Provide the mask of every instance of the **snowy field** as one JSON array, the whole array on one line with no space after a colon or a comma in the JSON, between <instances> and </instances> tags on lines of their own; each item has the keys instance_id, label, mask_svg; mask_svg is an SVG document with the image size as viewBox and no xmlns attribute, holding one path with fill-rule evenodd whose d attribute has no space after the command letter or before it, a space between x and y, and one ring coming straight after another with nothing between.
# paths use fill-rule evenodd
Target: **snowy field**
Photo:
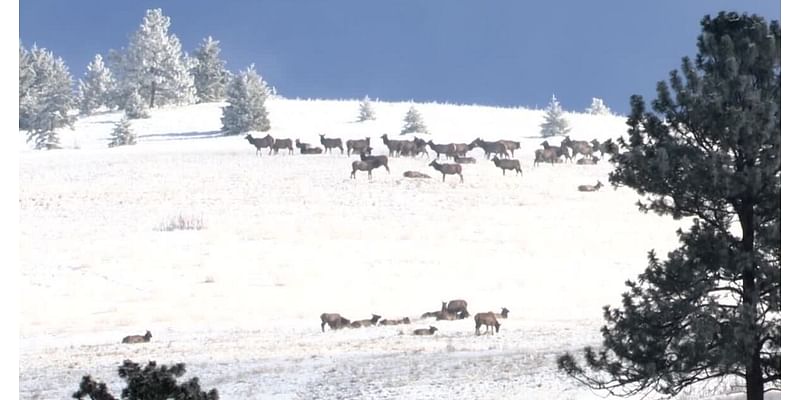
<instances>
[{"instance_id":1,"label":"snowy field","mask_svg":"<svg viewBox=\"0 0 800 400\"><path fill-rule=\"evenodd\" d=\"M463 185L450 175L444 184L425 158L390 158L391 173L376 169L370 182L364 172L349 180L351 158L341 154L259 156L241 136L219 138L221 103L155 110L151 119L132 121L140 144L126 148L106 148L107 139L120 113L108 113L82 119L62 136L63 151L37 152L20 143L20 399L68 399L85 373L108 383L116 396L123 387L115 368L125 359L187 364L187 377L198 376L204 389L217 388L223 399L593 399L599 396L557 373L554 360L560 353L599 344L603 304L618 305L626 279L633 279L646 267L646 252L654 248L662 258L677 245L675 230L689 222L637 212L637 195L628 188L613 189L606 181L611 165L532 165L542 111L433 104L417 104L435 142L507 139L520 140L524 176L505 176L475 148L476 165L465 165ZM378 120L355 124L358 101L272 100L268 102L274 137L296 138L319 145L318 133L346 139L370 136L377 154L388 152L378 137L384 132L396 139L409 103L373 103ZM422 312L438 310L442 301L466 298L471 313L508 308L511 314L494 336L475 336L473 319L457 321L419 320ZM625 118L568 114L573 139L615 138L625 134ZM369 318L372 312L388 318L411 317L412 325L320 332L320 313L337 311L352 320ZM178 215L203 220L204 230L162 231L157 228ZM732 389L729 384L699 386L679 398L721 398ZM150 344L122 345L121 338L149 330L154 334ZM433 336L417 337L408 333L431 324L441 330ZM412 180L401 177L404 170L424 171L435 179ZM577 185L606 182L598 193L577 192Z\"/></svg>"}]
</instances>

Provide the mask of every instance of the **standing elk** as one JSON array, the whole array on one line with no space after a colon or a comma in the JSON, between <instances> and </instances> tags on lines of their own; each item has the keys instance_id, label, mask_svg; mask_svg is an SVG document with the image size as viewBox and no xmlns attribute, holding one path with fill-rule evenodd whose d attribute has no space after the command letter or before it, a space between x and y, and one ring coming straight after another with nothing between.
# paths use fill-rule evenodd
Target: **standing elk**
<instances>
[{"instance_id":1,"label":"standing elk","mask_svg":"<svg viewBox=\"0 0 800 400\"><path fill-rule=\"evenodd\" d=\"M370 138L366 137L365 139L351 140L347 140L346 143L347 151L347 155L350 156L351 154L360 153L366 151L366 149L370 147Z\"/></svg>"},{"instance_id":2,"label":"standing elk","mask_svg":"<svg viewBox=\"0 0 800 400\"><path fill-rule=\"evenodd\" d=\"M320 141L326 151L323 152L328 153L330 150L331 154L333 148L340 148L340 154L343 154L344 150L342 144L341 138L325 138L325 134L319 134L320 138Z\"/></svg>"},{"instance_id":3,"label":"standing elk","mask_svg":"<svg viewBox=\"0 0 800 400\"><path fill-rule=\"evenodd\" d=\"M367 155L367 154L371 153L372 147L367 147L365 152L360 152L360 157L361 161L371 161L376 163L380 166L384 166L388 174L390 171L388 164L388 157L384 155L379 155L375 156Z\"/></svg>"},{"instance_id":4,"label":"standing elk","mask_svg":"<svg viewBox=\"0 0 800 400\"><path fill-rule=\"evenodd\" d=\"M500 140L497 142L503 143L506 147L508 151L510 151L512 158L514 155L514 151L520 149L521 147L520 142L508 140Z\"/></svg>"},{"instance_id":5,"label":"standing elk","mask_svg":"<svg viewBox=\"0 0 800 400\"><path fill-rule=\"evenodd\" d=\"M445 182L445 176L449 174L453 174L453 175L457 174L460 178L460 182L463 183L462 168L460 164L440 164L435 160L428 165L442 173L443 178L443 182Z\"/></svg>"},{"instance_id":6,"label":"standing elk","mask_svg":"<svg viewBox=\"0 0 800 400\"><path fill-rule=\"evenodd\" d=\"M392 140L388 139L388 135L384 133L381 137L382 141L387 147L389 151L389 155L397 157L400 153L400 149L402 145L403 141L396 140Z\"/></svg>"},{"instance_id":7,"label":"standing elk","mask_svg":"<svg viewBox=\"0 0 800 400\"><path fill-rule=\"evenodd\" d=\"M480 138L476 138L471 144L470 142L470 148L479 147L483 149L485 153L485 158L488 160L492 154L505 156L507 158L509 157L505 143L499 142L489 142L485 141Z\"/></svg>"},{"instance_id":8,"label":"standing elk","mask_svg":"<svg viewBox=\"0 0 800 400\"><path fill-rule=\"evenodd\" d=\"M343 317L337 313L324 313L320 315L321 322L322 320L321 326L322 332L325 332L325 325L327 324L331 329L336 330L351 326L350 325L350 320Z\"/></svg>"},{"instance_id":9,"label":"standing elk","mask_svg":"<svg viewBox=\"0 0 800 400\"><path fill-rule=\"evenodd\" d=\"M356 179L356 171L368 171L368 177L371 181L372 177L372 170L383 165L379 161L375 160L370 160L366 161L352 161L352 171L350 175L351 179Z\"/></svg>"},{"instance_id":10,"label":"standing elk","mask_svg":"<svg viewBox=\"0 0 800 400\"><path fill-rule=\"evenodd\" d=\"M280 149L288 149L289 153L293 155L293 145L291 139L285 138L287 139L275 139L274 143L271 148L270 154L278 154Z\"/></svg>"},{"instance_id":11,"label":"standing elk","mask_svg":"<svg viewBox=\"0 0 800 400\"><path fill-rule=\"evenodd\" d=\"M451 157L451 154L455 152L455 146L452 144L435 144L432 140L428 140L427 144L436 154L436 159L438 160L440 155L444 154L447 157Z\"/></svg>"},{"instance_id":12,"label":"standing elk","mask_svg":"<svg viewBox=\"0 0 800 400\"><path fill-rule=\"evenodd\" d=\"M502 170L504 176L506 170L515 170L517 174L522 174L521 166L519 160L513 159L504 159L502 160L497 158L497 156L493 156L492 160L496 166Z\"/></svg>"},{"instance_id":13,"label":"standing elk","mask_svg":"<svg viewBox=\"0 0 800 400\"><path fill-rule=\"evenodd\" d=\"M261 150L263 148L271 148L274 142L274 140L272 136L268 134L262 138L255 138L250 134L246 134L245 138L249 143L256 147L256 155L262 155Z\"/></svg>"}]
</instances>

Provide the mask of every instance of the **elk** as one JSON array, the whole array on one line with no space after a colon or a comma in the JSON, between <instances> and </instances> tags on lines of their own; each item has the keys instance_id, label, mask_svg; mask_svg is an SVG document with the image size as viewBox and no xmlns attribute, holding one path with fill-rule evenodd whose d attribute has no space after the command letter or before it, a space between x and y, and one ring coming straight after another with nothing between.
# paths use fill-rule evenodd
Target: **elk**
<instances>
[{"instance_id":1,"label":"elk","mask_svg":"<svg viewBox=\"0 0 800 400\"><path fill-rule=\"evenodd\" d=\"M331 153L333 148L340 148L340 154L343 154L344 151L342 146L342 142L340 138L330 138L332 139L325 138L325 134L319 134L321 143L325 149L326 154L329 150Z\"/></svg>"},{"instance_id":2,"label":"elk","mask_svg":"<svg viewBox=\"0 0 800 400\"><path fill-rule=\"evenodd\" d=\"M381 317L380 315L372 314L372 318L370 319L361 320L353 321L350 325L350 327L355 328L365 327L369 326L373 326L377 324Z\"/></svg>"},{"instance_id":3,"label":"elk","mask_svg":"<svg viewBox=\"0 0 800 400\"><path fill-rule=\"evenodd\" d=\"M492 312L488 312L484 313L477 313L474 318L476 325L475 331L476 335L480 335L479 329L483 324L486 328L486 333L494 334L495 332L499 332L500 324L497 320L495 314Z\"/></svg>"},{"instance_id":4,"label":"elk","mask_svg":"<svg viewBox=\"0 0 800 400\"><path fill-rule=\"evenodd\" d=\"M457 313L464 313L466 318L470 315L467 309L467 301L460 299L455 299L457 300L452 300L447 303L446 308L443 308L443 311L445 311L456 314Z\"/></svg>"},{"instance_id":5,"label":"elk","mask_svg":"<svg viewBox=\"0 0 800 400\"><path fill-rule=\"evenodd\" d=\"M498 315L501 317L499 318L507 319L510 311L507 308L503 307L502 307L501 311L502 312L494 314L497 316Z\"/></svg>"},{"instance_id":6,"label":"elk","mask_svg":"<svg viewBox=\"0 0 800 400\"><path fill-rule=\"evenodd\" d=\"M593 192L599 190L599 188L603 186L603 184L598 180L596 184L594 185L582 185L578 186L578 190L582 192Z\"/></svg>"},{"instance_id":7,"label":"elk","mask_svg":"<svg viewBox=\"0 0 800 400\"><path fill-rule=\"evenodd\" d=\"M601 154L601 158L604 158L604 154L616 155L619 154L619 146L610 139L608 139L599 145L599 150Z\"/></svg>"},{"instance_id":8,"label":"elk","mask_svg":"<svg viewBox=\"0 0 800 400\"><path fill-rule=\"evenodd\" d=\"M438 330L437 328L433 326L429 326L429 328L425 329L417 329L413 331L413 335L432 335Z\"/></svg>"},{"instance_id":9,"label":"elk","mask_svg":"<svg viewBox=\"0 0 800 400\"><path fill-rule=\"evenodd\" d=\"M299 149L301 154L320 154L322 153L322 149L318 147L315 147L308 143L303 143L298 140L300 139L296 139L295 142L295 146Z\"/></svg>"},{"instance_id":10,"label":"elk","mask_svg":"<svg viewBox=\"0 0 800 400\"><path fill-rule=\"evenodd\" d=\"M553 165L558 159L558 153L557 148L552 147L545 149L536 149L535 154L534 167L540 162L549 162Z\"/></svg>"},{"instance_id":11,"label":"elk","mask_svg":"<svg viewBox=\"0 0 800 400\"><path fill-rule=\"evenodd\" d=\"M437 318L443 314L447 313L447 302L442 302L442 305L440 310L430 312L426 312L422 314L420 318L424 318L435 317Z\"/></svg>"},{"instance_id":12,"label":"elk","mask_svg":"<svg viewBox=\"0 0 800 400\"><path fill-rule=\"evenodd\" d=\"M592 155L591 158L583 158L577 161L578 166L579 165L596 165L599 160L600 159L596 156Z\"/></svg>"},{"instance_id":13,"label":"elk","mask_svg":"<svg viewBox=\"0 0 800 400\"><path fill-rule=\"evenodd\" d=\"M250 133L244 137L249 143L256 147L256 155L261 155L261 148L271 148L274 142L274 140L272 136L268 134L262 138L254 138Z\"/></svg>"},{"instance_id":14,"label":"elk","mask_svg":"<svg viewBox=\"0 0 800 400\"><path fill-rule=\"evenodd\" d=\"M428 175L420 172L414 171L405 171L403 174L404 177L411 178L431 178Z\"/></svg>"},{"instance_id":15,"label":"elk","mask_svg":"<svg viewBox=\"0 0 800 400\"><path fill-rule=\"evenodd\" d=\"M353 140L347 140L346 143L348 157L352 153L361 152L366 150L370 145L370 138L366 137L365 139Z\"/></svg>"},{"instance_id":16,"label":"elk","mask_svg":"<svg viewBox=\"0 0 800 400\"><path fill-rule=\"evenodd\" d=\"M470 148L480 147L484 150L486 159L490 159L489 158L491 154L502 155L507 158L509 157L505 143L499 142L490 142L484 141L480 138L476 138L471 144L470 142Z\"/></svg>"},{"instance_id":17,"label":"elk","mask_svg":"<svg viewBox=\"0 0 800 400\"><path fill-rule=\"evenodd\" d=\"M151 333L148 329L144 335L131 335L123 337L122 343L126 344L143 343L149 342L152 337Z\"/></svg>"},{"instance_id":18,"label":"elk","mask_svg":"<svg viewBox=\"0 0 800 400\"><path fill-rule=\"evenodd\" d=\"M445 176L449 174L453 174L453 175L457 174L460 178L460 182L463 183L462 168L460 164L440 164L434 159L429 165L438 171L442 173L443 178L443 182L445 182Z\"/></svg>"},{"instance_id":19,"label":"elk","mask_svg":"<svg viewBox=\"0 0 800 400\"><path fill-rule=\"evenodd\" d=\"M463 157L465 157L467 152L473 148L469 145L464 143L450 143L450 145L454 147L451 148L451 154L447 154L451 157L455 156L456 155Z\"/></svg>"},{"instance_id":20,"label":"elk","mask_svg":"<svg viewBox=\"0 0 800 400\"><path fill-rule=\"evenodd\" d=\"M391 320L387 319L384 319L379 322L380 325L388 325L386 326L405 324L410 324L411 322L409 318L405 317L401 319L395 319Z\"/></svg>"},{"instance_id":21,"label":"elk","mask_svg":"<svg viewBox=\"0 0 800 400\"><path fill-rule=\"evenodd\" d=\"M564 144L561 145L561 147L555 147L550 145L546 139L541 144L545 150L552 149L556 154L556 159L560 158L562 155L565 157L565 161L568 160L572 161L572 157L570 156L569 147Z\"/></svg>"},{"instance_id":22,"label":"elk","mask_svg":"<svg viewBox=\"0 0 800 400\"><path fill-rule=\"evenodd\" d=\"M585 157L593 155L594 150L588 142L584 141L575 141L571 140L569 136L566 136L564 140L562 140L562 145L565 144L570 147L573 151L573 157L579 153Z\"/></svg>"},{"instance_id":23,"label":"elk","mask_svg":"<svg viewBox=\"0 0 800 400\"><path fill-rule=\"evenodd\" d=\"M506 159L502 160L497 158L497 156L493 156L492 160L496 166L502 170L504 176L506 170L515 170L517 174L522 174L521 166L519 161L515 159Z\"/></svg>"},{"instance_id":24,"label":"elk","mask_svg":"<svg viewBox=\"0 0 800 400\"><path fill-rule=\"evenodd\" d=\"M436 154L436 159L438 160L440 155L443 154L448 158L455 150L455 146L452 144L435 144L432 140L428 140L427 144Z\"/></svg>"},{"instance_id":25,"label":"elk","mask_svg":"<svg viewBox=\"0 0 800 400\"><path fill-rule=\"evenodd\" d=\"M499 140L498 142L502 143L506 146L507 150L511 152L511 156L513 157L514 155L514 151L521 148L520 143L520 142L508 140Z\"/></svg>"},{"instance_id":26,"label":"elk","mask_svg":"<svg viewBox=\"0 0 800 400\"><path fill-rule=\"evenodd\" d=\"M293 154L293 147L291 139L285 138L287 139L275 139L274 143L271 148L270 154L278 154L280 149L288 149L290 154Z\"/></svg>"},{"instance_id":27,"label":"elk","mask_svg":"<svg viewBox=\"0 0 800 400\"><path fill-rule=\"evenodd\" d=\"M476 162L475 158L471 157L462 157L454 154L453 158L456 163L461 164L475 164Z\"/></svg>"},{"instance_id":28,"label":"elk","mask_svg":"<svg viewBox=\"0 0 800 400\"><path fill-rule=\"evenodd\" d=\"M396 140L392 140L388 139L388 135L384 133L381 137L382 141L387 147L389 151L389 156L399 156L400 152L400 149L402 145L403 141Z\"/></svg>"},{"instance_id":29,"label":"elk","mask_svg":"<svg viewBox=\"0 0 800 400\"><path fill-rule=\"evenodd\" d=\"M350 175L351 179L355 179L356 171L368 171L368 177L371 181L372 177L372 170L382 165L379 161L375 160L370 160L366 161L352 161L352 171ZM388 165L387 168L388 171Z\"/></svg>"},{"instance_id":30,"label":"elk","mask_svg":"<svg viewBox=\"0 0 800 400\"><path fill-rule=\"evenodd\" d=\"M331 329L336 330L346 327L350 327L350 320L343 317L337 313L324 313L320 315L322 332L326 331L325 330L326 323Z\"/></svg>"},{"instance_id":31,"label":"elk","mask_svg":"<svg viewBox=\"0 0 800 400\"><path fill-rule=\"evenodd\" d=\"M380 166L384 166L388 174L390 171L388 164L388 157L384 155L380 155L376 156L366 155L365 152L361 152L360 157L361 161L371 161L376 163ZM371 153L372 148L370 147L365 148L367 154Z\"/></svg>"}]
</instances>

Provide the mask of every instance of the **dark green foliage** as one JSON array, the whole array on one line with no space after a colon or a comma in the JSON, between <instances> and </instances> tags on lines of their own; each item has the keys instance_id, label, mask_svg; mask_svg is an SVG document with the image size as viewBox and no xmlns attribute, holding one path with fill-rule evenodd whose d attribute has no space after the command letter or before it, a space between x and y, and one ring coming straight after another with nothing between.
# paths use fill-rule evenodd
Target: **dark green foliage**
<instances>
[{"instance_id":1,"label":"dark green foliage","mask_svg":"<svg viewBox=\"0 0 800 400\"><path fill-rule=\"evenodd\" d=\"M155 362L151 360L144 368L126 359L118 369L119 376L127 381L127 387L122 390L121 399L140 400L165 400L169 399L192 400L219 400L219 395L215 388L207 392L201 390L198 378L195 377L179 385L175 379L185 374L185 365L181 363L168 367L163 365L158 367ZM72 398L79 399L86 397L92 400L117 400L107 392L107 387L102 383L97 383L89 376L84 376L78 391L73 394Z\"/></svg>"},{"instance_id":2,"label":"dark green foliage","mask_svg":"<svg viewBox=\"0 0 800 400\"><path fill-rule=\"evenodd\" d=\"M698 44L699 53L694 63L684 57L681 73L672 71L669 84L660 81L652 112L646 112L642 97L632 96L627 140L619 139L622 153L612 158L617 168L609 175L613 184L629 186L647 199L639 203L640 209L679 218L693 216L693 225L687 232L679 231L681 246L661 261L651 251L647 268L622 296L622 308L604 307L603 347L598 351L588 348L584 350L585 369L568 353L558 359L559 369L591 387L625 395L652 389L671 396L692 384L714 378L737 375L746 381L748 399L762 399L764 390L780 389L781 328L780 167L780 28L776 20L768 25L761 17L721 12L716 18L704 17Z\"/></svg>"}]
</instances>

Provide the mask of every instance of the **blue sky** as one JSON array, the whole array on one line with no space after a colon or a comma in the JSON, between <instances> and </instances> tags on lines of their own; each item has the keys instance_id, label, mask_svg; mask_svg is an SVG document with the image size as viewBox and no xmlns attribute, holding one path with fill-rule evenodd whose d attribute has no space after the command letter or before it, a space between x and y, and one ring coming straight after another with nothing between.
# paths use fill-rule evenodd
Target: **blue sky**
<instances>
[{"instance_id":1,"label":"blue sky","mask_svg":"<svg viewBox=\"0 0 800 400\"><path fill-rule=\"evenodd\" d=\"M540 1L409 0L405 1L239 0L230 2L190 1L26 0L19 2L19 34L23 44L44 46L65 60L76 79L80 78L93 56L126 46L128 36L138 28L147 8L161 8L172 21L171 32L178 35L186 52L195 49L203 37L210 35L221 41L222 55L231 71L239 71L254 62L259 73L286 98L360 98L366 95L388 101L410 100L543 108L554 93L567 110L584 110L595 96L602 98L616 113L627 114L630 94L642 94L648 101L655 96L656 81L667 79L669 71L679 67L681 56L695 57L699 22L705 14L716 15L720 10L746 12L780 20L780 0L569 1Z\"/></svg>"}]
</instances>

